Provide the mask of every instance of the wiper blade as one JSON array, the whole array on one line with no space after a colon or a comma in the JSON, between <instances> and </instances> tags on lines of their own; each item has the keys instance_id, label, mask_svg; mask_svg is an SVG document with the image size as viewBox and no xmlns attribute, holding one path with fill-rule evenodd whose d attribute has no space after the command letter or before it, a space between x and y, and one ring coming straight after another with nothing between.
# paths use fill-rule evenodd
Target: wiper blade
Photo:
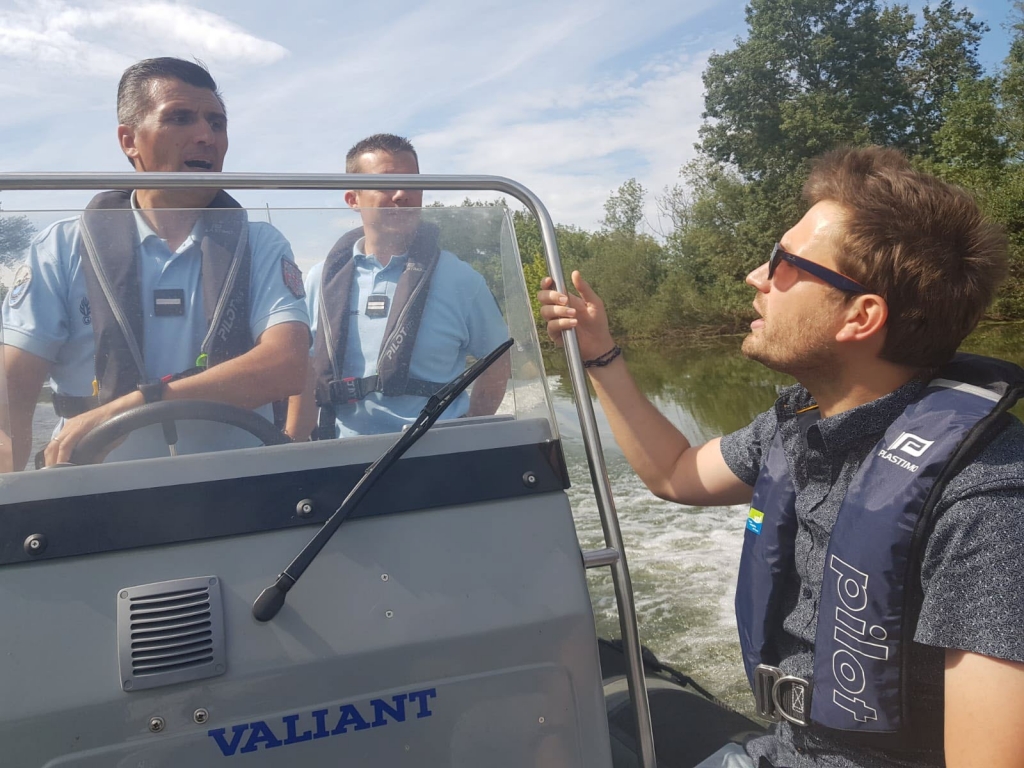
<instances>
[{"instance_id":1,"label":"wiper blade","mask_svg":"<svg viewBox=\"0 0 1024 768\"><path fill-rule=\"evenodd\" d=\"M369 466L339 507L310 541L279 575L274 584L264 589L253 604L253 615L259 622L266 622L274 618L284 604L286 595L355 507L390 467L429 430L446 409L470 384L514 344L511 337L444 386L430 397L418 416L387 451Z\"/></svg>"}]
</instances>

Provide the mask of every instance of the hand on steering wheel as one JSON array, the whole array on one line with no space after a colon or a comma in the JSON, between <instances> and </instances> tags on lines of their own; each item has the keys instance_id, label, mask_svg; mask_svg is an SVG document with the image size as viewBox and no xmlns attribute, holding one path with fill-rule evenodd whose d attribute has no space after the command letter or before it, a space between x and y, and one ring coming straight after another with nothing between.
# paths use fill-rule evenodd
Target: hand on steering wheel
<instances>
[{"instance_id":1,"label":"hand on steering wheel","mask_svg":"<svg viewBox=\"0 0 1024 768\"><path fill-rule=\"evenodd\" d=\"M268 420L251 410L219 402L185 399L160 401L139 406L123 412L91 430L78 441L71 453L70 463L76 465L95 463L103 457L111 445L137 430L155 424L162 424L170 446L177 437L173 424L178 421L196 420L219 423L242 429L257 438L265 445L278 445L291 442L290 438L284 434ZM42 454L36 456L37 469Z\"/></svg>"}]
</instances>

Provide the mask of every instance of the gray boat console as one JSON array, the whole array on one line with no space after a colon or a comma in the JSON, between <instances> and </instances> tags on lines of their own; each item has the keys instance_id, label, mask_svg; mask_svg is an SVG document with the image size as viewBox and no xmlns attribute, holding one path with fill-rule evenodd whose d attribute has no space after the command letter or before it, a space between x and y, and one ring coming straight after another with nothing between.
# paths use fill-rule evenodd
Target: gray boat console
<instances>
[{"instance_id":1,"label":"gray boat console","mask_svg":"<svg viewBox=\"0 0 1024 768\"><path fill-rule=\"evenodd\" d=\"M581 553L566 492L569 482L535 328L510 218L504 208L422 209L486 279L513 339L509 385L497 414L440 421L379 481L315 559L271 622L253 619L253 602L334 512L367 469L400 435L394 433L275 445L236 436L214 447L163 456L140 447L167 436L158 423L139 430L100 463L14 472L9 451L11 426L0 365L0 616L0 765L13 767L206 766L612 766L605 698L585 568L610 567L614 576L638 752L644 768L656 765L629 575L591 403L573 334L566 335L569 368L606 541L605 549ZM551 220L536 196L515 182L495 177L127 173L78 175L0 174L0 190L182 188L325 190L403 188L498 191L523 201L540 223L549 273L565 289ZM273 211L273 225L288 235L300 266L307 269L353 221L344 210ZM42 401L34 413L34 451L46 444L57 420ZM28 216L39 230L78 211L4 213ZM178 431L201 444L210 425L184 426Z\"/></svg>"}]
</instances>

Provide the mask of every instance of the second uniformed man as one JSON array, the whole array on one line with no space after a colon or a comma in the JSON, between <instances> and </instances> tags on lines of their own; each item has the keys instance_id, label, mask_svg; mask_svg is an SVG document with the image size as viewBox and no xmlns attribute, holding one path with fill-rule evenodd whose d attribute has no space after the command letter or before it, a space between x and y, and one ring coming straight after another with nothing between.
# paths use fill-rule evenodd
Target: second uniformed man
<instances>
[{"instance_id":1,"label":"second uniformed man","mask_svg":"<svg viewBox=\"0 0 1024 768\"><path fill-rule=\"evenodd\" d=\"M314 339L311 382L303 396L291 398L287 430L295 440L306 439L315 427L318 439L399 431L414 420L432 393L465 369L467 355L482 357L508 338L508 330L485 280L470 265L440 248L438 227L421 220L422 190L352 190L345 193L346 204L359 211L363 226L343 236L323 262L312 267L305 282ZM360 141L346 154L347 173L419 174L417 153L406 139L390 134L377 134ZM510 370L507 356L490 367L444 414L444 418L493 414L503 399Z\"/></svg>"}]
</instances>

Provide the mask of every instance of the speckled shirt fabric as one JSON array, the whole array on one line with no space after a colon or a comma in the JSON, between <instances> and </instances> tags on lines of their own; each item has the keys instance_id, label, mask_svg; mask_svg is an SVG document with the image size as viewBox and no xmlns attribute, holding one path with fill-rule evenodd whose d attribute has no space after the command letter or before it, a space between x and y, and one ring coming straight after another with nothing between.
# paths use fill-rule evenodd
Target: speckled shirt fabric
<instances>
[{"instance_id":1,"label":"speckled shirt fabric","mask_svg":"<svg viewBox=\"0 0 1024 768\"><path fill-rule=\"evenodd\" d=\"M898 749L883 741L876 745L851 742L839 732L815 727L798 729L784 723L746 746L755 763L762 755L779 767L802 768L816 767L943 766L941 735L943 703L944 648L956 648L1024 663L1024 527L1020 524L1024 502L1024 427L1015 418L972 463L949 483L939 503L936 525L926 548L922 571L924 602L910 655L911 719L929 735L926 747ZM889 395L846 412L811 423L804 434L793 412L814 403L807 391L798 385L783 390L774 408L762 414L748 426L723 438L720 446L726 463L739 478L753 487L761 467L762 452L770 446L777 426L782 429L783 443L796 489L797 534L795 545L795 571L784 588L780 667L787 673L809 678L826 549L842 500L861 462L895 419L920 392L924 384L914 380Z\"/></svg>"}]
</instances>

